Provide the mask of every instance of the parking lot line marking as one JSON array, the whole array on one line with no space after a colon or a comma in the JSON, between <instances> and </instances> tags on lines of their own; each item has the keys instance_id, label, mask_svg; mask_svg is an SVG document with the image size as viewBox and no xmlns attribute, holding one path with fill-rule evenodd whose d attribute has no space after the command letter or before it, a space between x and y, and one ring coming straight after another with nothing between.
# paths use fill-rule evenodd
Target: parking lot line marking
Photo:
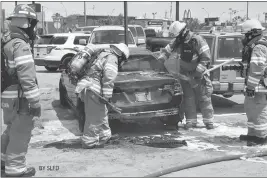
<instances>
[{"instance_id":1,"label":"parking lot line marking","mask_svg":"<svg viewBox=\"0 0 267 178\"><path fill-rule=\"evenodd\" d=\"M218 117L229 116L244 115L246 115L246 113L229 113L225 114L214 114L214 117ZM196 116L201 117L203 116L200 114Z\"/></svg>"}]
</instances>

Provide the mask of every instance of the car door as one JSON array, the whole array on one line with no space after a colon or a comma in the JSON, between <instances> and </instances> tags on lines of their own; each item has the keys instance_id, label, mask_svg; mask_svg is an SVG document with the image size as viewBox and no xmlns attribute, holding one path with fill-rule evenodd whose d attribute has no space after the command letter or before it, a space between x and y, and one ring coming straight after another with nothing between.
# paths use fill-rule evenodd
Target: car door
<instances>
[{"instance_id":1,"label":"car door","mask_svg":"<svg viewBox=\"0 0 267 178\"><path fill-rule=\"evenodd\" d=\"M235 36L231 36L233 37L219 37L218 39L217 58L217 62L220 63L227 61L233 58L235 58L234 62L227 64L232 66L236 65L239 66L238 62L242 61L242 46L241 37ZM244 81L244 77L242 77L240 72L235 70L222 70L222 68L221 67L220 76L220 82L224 82L243 83Z\"/></svg>"}]
</instances>

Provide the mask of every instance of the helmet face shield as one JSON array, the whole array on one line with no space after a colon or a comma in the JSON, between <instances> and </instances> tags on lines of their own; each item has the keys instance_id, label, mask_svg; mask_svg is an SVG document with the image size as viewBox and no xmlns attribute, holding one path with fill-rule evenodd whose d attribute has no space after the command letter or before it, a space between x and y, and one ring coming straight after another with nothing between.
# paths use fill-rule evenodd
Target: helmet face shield
<instances>
[{"instance_id":1,"label":"helmet face shield","mask_svg":"<svg viewBox=\"0 0 267 178\"><path fill-rule=\"evenodd\" d=\"M11 25L16 26L22 28L29 28L30 27L29 20L30 19L23 17L25 18L19 17L15 17L11 19Z\"/></svg>"}]
</instances>

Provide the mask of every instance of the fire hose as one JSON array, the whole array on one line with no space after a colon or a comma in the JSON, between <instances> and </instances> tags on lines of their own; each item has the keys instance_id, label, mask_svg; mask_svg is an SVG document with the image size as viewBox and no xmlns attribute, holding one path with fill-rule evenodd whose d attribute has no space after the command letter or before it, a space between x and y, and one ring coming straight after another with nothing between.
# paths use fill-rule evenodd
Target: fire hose
<instances>
[{"instance_id":1,"label":"fire hose","mask_svg":"<svg viewBox=\"0 0 267 178\"><path fill-rule=\"evenodd\" d=\"M213 158L205 160L198 161L190 163L183 165L181 165L170 168L165 169L145 176L143 177L158 177L169 174L173 172L175 172L187 169L192 168L209 164L226 161L236 160L241 159L241 160L249 158L258 157L262 157L267 156L267 151L262 151L262 152L246 154L233 155L229 155L221 157Z\"/></svg>"}]
</instances>

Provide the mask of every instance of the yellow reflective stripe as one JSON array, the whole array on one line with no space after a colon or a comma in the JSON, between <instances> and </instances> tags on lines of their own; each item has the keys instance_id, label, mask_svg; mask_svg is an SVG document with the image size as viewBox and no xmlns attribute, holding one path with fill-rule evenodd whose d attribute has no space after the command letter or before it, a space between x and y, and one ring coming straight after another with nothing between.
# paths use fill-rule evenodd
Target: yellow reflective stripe
<instances>
[{"instance_id":1,"label":"yellow reflective stripe","mask_svg":"<svg viewBox=\"0 0 267 178\"><path fill-rule=\"evenodd\" d=\"M113 91L113 88L103 88L103 94L108 95L112 95Z\"/></svg>"},{"instance_id":2,"label":"yellow reflective stripe","mask_svg":"<svg viewBox=\"0 0 267 178\"><path fill-rule=\"evenodd\" d=\"M27 98L34 98L39 96L40 95L39 90L40 89L36 88L35 89L28 91L24 92L24 96Z\"/></svg>"},{"instance_id":3,"label":"yellow reflective stripe","mask_svg":"<svg viewBox=\"0 0 267 178\"><path fill-rule=\"evenodd\" d=\"M7 165L5 167L5 173L11 175L9 176L13 175L11 176L17 176L26 171L27 167L26 169L26 166L16 167L11 167Z\"/></svg>"},{"instance_id":4,"label":"yellow reflective stripe","mask_svg":"<svg viewBox=\"0 0 267 178\"><path fill-rule=\"evenodd\" d=\"M4 161L5 163L6 159L6 155L3 153L1 153L1 161Z\"/></svg>"},{"instance_id":5,"label":"yellow reflective stripe","mask_svg":"<svg viewBox=\"0 0 267 178\"><path fill-rule=\"evenodd\" d=\"M114 72L114 73L118 73L118 69L117 66L112 65L110 64L106 64L105 66L105 70L110 70Z\"/></svg>"},{"instance_id":6,"label":"yellow reflective stripe","mask_svg":"<svg viewBox=\"0 0 267 178\"><path fill-rule=\"evenodd\" d=\"M207 118L203 118L203 122L206 123L213 123L214 118L213 117L208 119Z\"/></svg>"},{"instance_id":7,"label":"yellow reflective stripe","mask_svg":"<svg viewBox=\"0 0 267 178\"><path fill-rule=\"evenodd\" d=\"M255 85L259 84L260 79L258 79L250 76L249 75L248 80L247 82Z\"/></svg>"},{"instance_id":8,"label":"yellow reflective stripe","mask_svg":"<svg viewBox=\"0 0 267 178\"><path fill-rule=\"evenodd\" d=\"M196 60L198 57L199 56L195 54L194 53L193 58L192 60Z\"/></svg>"},{"instance_id":9,"label":"yellow reflective stripe","mask_svg":"<svg viewBox=\"0 0 267 178\"><path fill-rule=\"evenodd\" d=\"M209 50L209 46L207 45L205 45L201 47L199 51L199 54L201 54L206 51Z\"/></svg>"},{"instance_id":10,"label":"yellow reflective stripe","mask_svg":"<svg viewBox=\"0 0 267 178\"><path fill-rule=\"evenodd\" d=\"M206 69L202 64L198 64L197 68L196 69L197 71L201 73L205 71Z\"/></svg>"},{"instance_id":11,"label":"yellow reflective stripe","mask_svg":"<svg viewBox=\"0 0 267 178\"><path fill-rule=\"evenodd\" d=\"M24 55L26 56L21 56L14 59L15 63L16 66L27 63L34 63L34 61L32 57L32 55Z\"/></svg>"},{"instance_id":12,"label":"yellow reflective stripe","mask_svg":"<svg viewBox=\"0 0 267 178\"><path fill-rule=\"evenodd\" d=\"M267 123L263 124L259 124L257 125L251 122L247 122L247 126L250 128L254 128L256 130L267 130Z\"/></svg>"},{"instance_id":13,"label":"yellow reflective stripe","mask_svg":"<svg viewBox=\"0 0 267 178\"><path fill-rule=\"evenodd\" d=\"M99 137L104 137L111 136L111 130L109 129L102 131L99 133Z\"/></svg>"},{"instance_id":14,"label":"yellow reflective stripe","mask_svg":"<svg viewBox=\"0 0 267 178\"><path fill-rule=\"evenodd\" d=\"M16 64L15 66L15 61L12 61L8 60L8 66L11 68L15 68Z\"/></svg>"},{"instance_id":15,"label":"yellow reflective stripe","mask_svg":"<svg viewBox=\"0 0 267 178\"><path fill-rule=\"evenodd\" d=\"M264 86L260 85L255 87L255 92L259 92L260 94L260 92L265 93L267 93L267 90Z\"/></svg>"},{"instance_id":16,"label":"yellow reflective stripe","mask_svg":"<svg viewBox=\"0 0 267 178\"><path fill-rule=\"evenodd\" d=\"M251 63L265 63L266 62L266 58L261 56L257 57L259 56L252 56L251 59Z\"/></svg>"},{"instance_id":17,"label":"yellow reflective stripe","mask_svg":"<svg viewBox=\"0 0 267 178\"><path fill-rule=\"evenodd\" d=\"M5 91L1 94L1 98L17 98L18 96L18 91Z\"/></svg>"},{"instance_id":18,"label":"yellow reflective stripe","mask_svg":"<svg viewBox=\"0 0 267 178\"><path fill-rule=\"evenodd\" d=\"M172 50L169 44L165 47L165 48L168 53L171 53L172 51Z\"/></svg>"}]
</instances>

